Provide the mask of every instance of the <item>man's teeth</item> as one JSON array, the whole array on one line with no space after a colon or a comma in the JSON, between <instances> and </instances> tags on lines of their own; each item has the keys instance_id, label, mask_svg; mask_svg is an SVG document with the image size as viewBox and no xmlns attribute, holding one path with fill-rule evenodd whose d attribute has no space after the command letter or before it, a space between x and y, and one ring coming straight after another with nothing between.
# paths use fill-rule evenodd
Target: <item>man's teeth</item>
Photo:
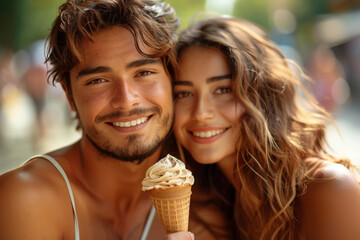
<instances>
[{"instance_id":1,"label":"man's teeth","mask_svg":"<svg viewBox=\"0 0 360 240\"><path fill-rule=\"evenodd\" d=\"M222 130L216 130L201 132L192 132L193 135L197 137L203 138L207 138L212 137L221 133L225 131L225 129L220 129Z\"/></svg>"},{"instance_id":2,"label":"man's teeth","mask_svg":"<svg viewBox=\"0 0 360 240\"><path fill-rule=\"evenodd\" d=\"M143 123L147 121L148 117L144 117L134 120L126 122L114 122L113 125L117 127L132 127Z\"/></svg>"}]
</instances>

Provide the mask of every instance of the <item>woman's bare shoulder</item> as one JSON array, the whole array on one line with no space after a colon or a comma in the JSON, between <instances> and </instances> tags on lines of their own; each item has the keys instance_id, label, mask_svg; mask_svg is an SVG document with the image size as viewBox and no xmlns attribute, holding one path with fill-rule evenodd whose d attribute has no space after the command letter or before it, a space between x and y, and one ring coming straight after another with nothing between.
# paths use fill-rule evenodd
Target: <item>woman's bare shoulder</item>
<instances>
[{"instance_id":1,"label":"woman's bare shoulder","mask_svg":"<svg viewBox=\"0 0 360 240\"><path fill-rule=\"evenodd\" d=\"M308 170L308 174L312 177L316 179L322 179L335 178L343 176L348 176L353 177L353 176L349 169L343 165L339 163L332 162L325 159L315 158L309 158L305 160Z\"/></svg>"},{"instance_id":2,"label":"woman's bare shoulder","mask_svg":"<svg viewBox=\"0 0 360 240\"><path fill-rule=\"evenodd\" d=\"M301 225L302 232L312 239L360 239L360 187L358 182L350 170L340 164L330 162L318 159L309 159L308 162L312 168L310 175L312 179L307 186L306 192L298 198L296 206L299 219L299 225Z\"/></svg>"}]
</instances>

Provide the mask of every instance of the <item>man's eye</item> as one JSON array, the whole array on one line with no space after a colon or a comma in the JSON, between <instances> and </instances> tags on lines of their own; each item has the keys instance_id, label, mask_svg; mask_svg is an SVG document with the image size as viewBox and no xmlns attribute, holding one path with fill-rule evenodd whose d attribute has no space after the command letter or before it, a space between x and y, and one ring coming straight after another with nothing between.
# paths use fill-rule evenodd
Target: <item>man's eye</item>
<instances>
[{"instance_id":1,"label":"man's eye","mask_svg":"<svg viewBox=\"0 0 360 240\"><path fill-rule=\"evenodd\" d=\"M177 92L179 93L175 93L175 99L180 99L193 96L192 93L188 92Z\"/></svg>"},{"instance_id":2,"label":"man's eye","mask_svg":"<svg viewBox=\"0 0 360 240\"><path fill-rule=\"evenodd\" d=\"M106 81L104 78L98 78L94 79L88 82L87 85L95 84L102 83Z\"/></svg>"},{"instance_id":3,"label":"man's eye","mask_svg":"<svg viewBox=\"0 0 360 240\"><path fill-rule=\"evenodd\" d=\"M224 94L232 92L232 88L228 87L221 87L217 89L216 88L215 94L220 94L218 95L223 94Z\"/></svg>"},{"instance_id":4,"label":"man's eye","mask_svg":"<svg viewBox=\"0 0 360 240\"><path fill-rule=\"evenodd\" d=\"M138 73L137 72L136 77L139 77L151 75L155 73L152 71L142 71Z\"/></svg>"}]
</instances>

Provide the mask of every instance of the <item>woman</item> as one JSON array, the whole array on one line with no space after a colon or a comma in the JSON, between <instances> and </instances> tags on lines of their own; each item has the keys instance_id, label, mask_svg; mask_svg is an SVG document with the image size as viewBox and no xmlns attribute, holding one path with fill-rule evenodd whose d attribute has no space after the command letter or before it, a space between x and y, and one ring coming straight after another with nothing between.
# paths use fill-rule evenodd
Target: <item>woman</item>
<instances>
[{"instance_id":1,"label":"woman","mask_svg":"<svg viewBox=\"0 0 360 240\"><path fill-rule=\"evenodd\" d=\"M196 221L200 221L207 225L218 239L353 239L360 239L360 192L358 183L349 170L351 164L348 160L335 159L325 151L325 126L330 121L327 113L319 107L301 83L306 77L296 65L287 60L276 46L270 42L263 30L257 26L246 21L230 18L216 18L199 21L180 34L177 47L179 70L174 84L175 104L176 113L174 131L177 140L185 149L187 163L192 167L197 185L193 195L192 207L204 212L193 217ZM221 212L222 220L214 220L216 215ZM298 94L298 89L302 89L302 94Z\"/></svg>"}]
</instances>

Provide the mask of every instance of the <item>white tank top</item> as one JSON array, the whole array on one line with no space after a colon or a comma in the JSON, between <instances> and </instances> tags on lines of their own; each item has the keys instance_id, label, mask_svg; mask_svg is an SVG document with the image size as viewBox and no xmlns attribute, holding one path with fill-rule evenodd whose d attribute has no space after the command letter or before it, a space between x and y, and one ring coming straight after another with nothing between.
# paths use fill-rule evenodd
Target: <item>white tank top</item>
<instances>
[{"instance_id":1,"label":"white tank top","mask_svg":"<svg viewBox=\"0 0 360 240\"><path fill-rule=\"evenodd\" d=\"M54 165L54 166L59 172L62 176L66 184L70 198L72 206L72 208L74 216L75 240L80 240L79 227L77 214L76 210L74 197L70 183L65 172L61 166L55 159L50 156L46 155L36 155L24 162L23 165L35 158L42 158L47 160ZM154 217L155 215L155 210L154 206L152 206L149 214L148 215L140 240L146 240L148 234Z\"/></svg>"}]
</instances>

